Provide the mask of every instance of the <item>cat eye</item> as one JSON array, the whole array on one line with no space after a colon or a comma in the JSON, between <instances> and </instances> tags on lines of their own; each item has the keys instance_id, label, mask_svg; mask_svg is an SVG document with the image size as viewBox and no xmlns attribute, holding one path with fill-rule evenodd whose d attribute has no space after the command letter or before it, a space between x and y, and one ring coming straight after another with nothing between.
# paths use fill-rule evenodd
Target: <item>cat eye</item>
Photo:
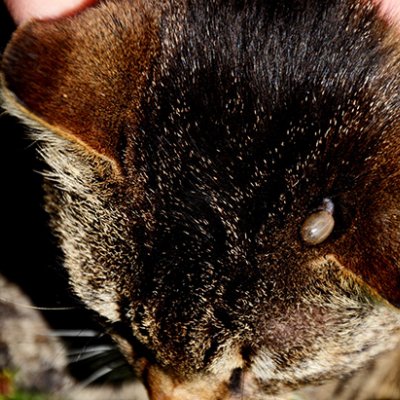
<instances>
[{"instance_id":1,"label":"cat eye","mask_svg":"<svg viewBox=\"0 0 400 400\"><path fill-rule=\"evenodd\" d=\"M300 233L303 240L306 244L313 245L317 245L325 241L329 237L333 230L335 222L333 215L333 202L329 199L324 199L322 207L318 210L307 217L302 226Z\"/></svg>"}]
</instances>

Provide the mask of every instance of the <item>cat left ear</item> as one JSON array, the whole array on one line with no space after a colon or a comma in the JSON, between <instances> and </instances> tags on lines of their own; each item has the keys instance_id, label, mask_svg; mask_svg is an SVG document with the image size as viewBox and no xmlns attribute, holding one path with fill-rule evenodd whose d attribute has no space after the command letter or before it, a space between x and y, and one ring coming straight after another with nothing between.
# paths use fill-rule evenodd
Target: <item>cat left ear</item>
<instances>
[{"instance_id":1,"label":"cat left ear","mask_svg":"<svg viewBox=\"0 0 400 400\"><path fill-rule=\"evenodd\" d=\"M2 62L3 84L3 96L7 108L26 120L31 120L49 130L81 145L85 150L112 162L117 169L121 166L121 145L126 125L135 126L140 113L140 105L149 72L151 62L158 50L157 35L159 20L153 4L144 0L114 2L106 2L75 17L57 21L34 21L20 27L14 35L3 56Z\"/></svg>"}]
</instances>

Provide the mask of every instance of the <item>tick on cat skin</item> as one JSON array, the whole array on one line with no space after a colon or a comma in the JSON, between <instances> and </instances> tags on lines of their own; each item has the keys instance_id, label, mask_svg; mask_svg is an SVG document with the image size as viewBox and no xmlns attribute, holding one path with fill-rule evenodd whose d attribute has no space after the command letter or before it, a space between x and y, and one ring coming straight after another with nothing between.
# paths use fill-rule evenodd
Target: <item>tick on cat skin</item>
<instances>
[{"instance_id":1,"label":"tick on cat skin","mask_svg":"<svg viewBox=\"0 0 400 400\"><path fill-rule=\"evenodd\" d=\"M400 342L400 227L397 217L400 213L400 39L371 0L165 0L109 0L72 18L55 21L32 21L19 28L4 53L2 94L7 110L33 128L48 170L45 175L46 207L60 245L73 292L101 319L147 388L151 399L192 400L264 400L301 386L347 375ZM340 236L332 234L335 224L334 202L341 214L354 216ZM323 204L308 216L303 213L318 198Z\"/></svg>"},{"instance_id":2,"label":"tick on cat skin","mask_svg":"<svg viewBox=\"0 0 400 400\"><path fill-rule=\"evenodd\" d=\"M301 236L303 240L306 244L312 245L316 245L321 243L325 241L331 234L334 228L335 222L333 215L334 206L332 201L329 199L324 199L322 209L312 213L304 222L301 228Z\"/></svg>"}]
</instances>

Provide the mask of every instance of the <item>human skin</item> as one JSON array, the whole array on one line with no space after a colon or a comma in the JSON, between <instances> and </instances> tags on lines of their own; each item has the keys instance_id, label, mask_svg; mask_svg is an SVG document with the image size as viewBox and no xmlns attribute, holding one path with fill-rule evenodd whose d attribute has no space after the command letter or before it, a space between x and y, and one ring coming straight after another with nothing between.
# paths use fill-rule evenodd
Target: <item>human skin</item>
<instances>
[{"instance_id":1,"label":"human skin","mask_svg":"<svg viewBox=\"0 0 400 400\"><path fill-rule=\"evenodd\" d=\"M382 10L383 10L390 13L391 14L399 14L400 10L400 4L399 0L374 0L375 3L381 3Z\"/></svg>"},{"instance_id":2,"label":"human skin","mask_svg":"<svg viewBox=\"0 0 400 400\"><path fill-rule=\"evenodd\" d=\"M96 2L96 0L5 0L6 3L16 23L19 24L33 18L46 19L57 18L74 14ZM380 5L383 14L390 19L397 23L400 29L400 0L373 0L375 3Z\"/></svg>"},{"instance_id":3,"label":"human skin","mask_svg":"<svg viewBox=\"0 0 400 400\"><path fill-rule=\"evenodd\" d=\"M397 25L400 32L400 0L373 0L373 2L380 5L380 7L382 14Z\"/></svg>"},{"instance_id":4,"label":"human skin","mask_svg":"<svg viewBox=\"0 0 400 400\"><path fill-rule=\"evenodd\" d=\"M61 17L75 14L85 8L96 2L96 0L4 0L12 16L17 24L20 24L33 18L44 19L60 18Z\"/></svg>"}]
</instances>

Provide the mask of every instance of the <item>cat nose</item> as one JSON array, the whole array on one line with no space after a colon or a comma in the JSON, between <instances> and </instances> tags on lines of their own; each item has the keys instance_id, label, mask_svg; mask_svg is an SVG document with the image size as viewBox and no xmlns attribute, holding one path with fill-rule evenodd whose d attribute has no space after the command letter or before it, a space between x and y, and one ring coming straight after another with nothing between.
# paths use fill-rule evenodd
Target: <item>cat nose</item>
<instances>
[{"instance_id":1,"label":"cat nose","mask_svg":"<svg viewBox=\"0 0 400 400\"><path fill-rule=\"evenodd\" d=\"M239 394L226 394L223 398L215 394L210 394L206 397L202 394L195 394L188 392L182 392L175 394L166 394L161 392L159 393L154 393L150 395L150 400L214 400L217 398L220 400L244 400L245 398Z\"/></svg>"},{"instance_id":2,"label":"cat nose","mask_svg":"<svg viewBox=\"0 0 400 400\"><path fill-rule=\"evenodd\" d=\"M230 375L218 380L207 377L192 380L189 382L178 382L173 379L162 371L156 367L150 367L147 374L147 385L150 400L213 400L217 399L222 400L241 400L250 399L244 391L244 374L241 368L234 368Z\"/></svg>"},{"instance_id":3,"label":"cat nose","mask_svg":"<svg viewBox=\"0 0 400 400\"><path fill-rule=\"evenodd\" d=\"M229 399L235 399L232 396L239 395L240 397L243 393L244 376L243 369L241 368L236 368L232 371L228 384L228 388L230 393L233 395L229 397Z\"/></svg>"}]
</instances>

